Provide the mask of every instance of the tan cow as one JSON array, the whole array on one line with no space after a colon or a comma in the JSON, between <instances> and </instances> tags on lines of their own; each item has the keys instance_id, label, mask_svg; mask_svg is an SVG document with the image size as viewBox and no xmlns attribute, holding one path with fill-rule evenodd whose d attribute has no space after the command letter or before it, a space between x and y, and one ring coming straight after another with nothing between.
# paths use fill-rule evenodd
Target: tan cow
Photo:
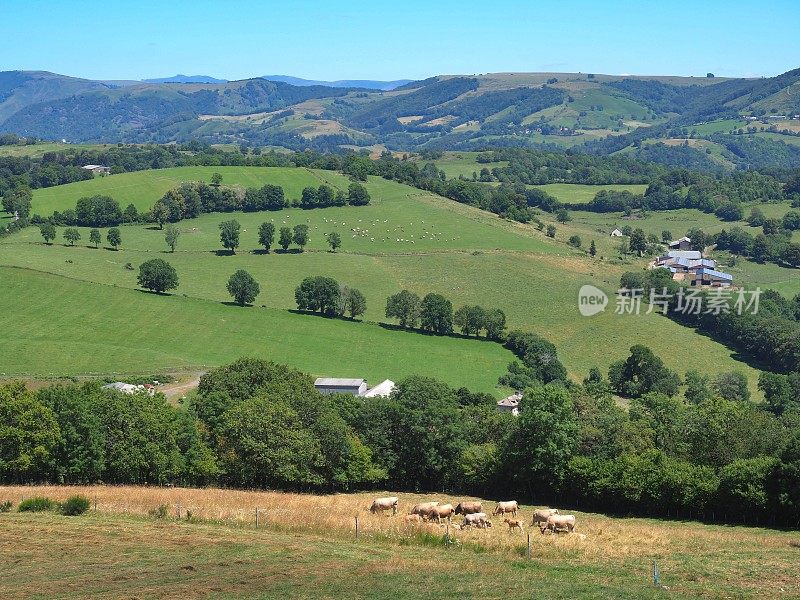
<instances>
[{"instance_id":1,"label":"tan cow","mask_svg":"<svg viewBox=\"0 0 800 600\"><path fill-rule=\"evenodd\" d=\"M428 518L429 515L432 509L440 504L437 500L436 501L423 503L418 504L413 507L410 514L417 514L423 518Z\"/></svg>"},{"instance_id":2,"label":"tan cow","mask_svg":"<svg viewBox=\"0 0 800 600\"><path fill-rule=\"evenodd\" d=\"M462 502L458 503L455 509L455 514L468 515L482 512L482 502Z\"/></svg>"},{"instance_id":3,"label":"tan cow","mask_svg":"<svg viewBox=\"0 0 800 600\"><path fill-rule=\"evenodd\" d=\"M428 520L436 520L437 523L441 523L442 519L447 519L445 520L450 521L454 511L452 504L445 504L432 507L428 514Z\"/></svg>"},{"instance_id":4,"label":"tan cow","mask_svg":"<svg viewBox=\"0 0 800 600\"><path fill-rule=\"evenodd\" d=\"M373 514L392 509L392 515L397 515L398 505L398 497L384 497L382 498L378 498L373 501L370 507L370 512Z\"/></svg>"},{"instance_id":5,"label":"tan cow","mask_svg":"<svg viewBox=\"0 0 800 600\"><path fill-rule=\"evenodd\" d=\"M495 515L502 515L510 513L515 517L519 508L517 501L513 500L514 501L504 501L498 502L492 514Z\"/></svg>"},{"instance_id":6,"label":"tan cow","mask_svg":"<svg viewBox=\"0 0 800 600\"><path fill-rule=\"evenodd\" d=\"M559 514L559 509L542 508L534 511L531 526L533 526L541 523L545 523L550 516L555 514Z\"/></svg>"},{"instance_id":7,"label":"tan cow","mask_svg":"<svg viewBox=\"0 0 800 600\"><path fill-rule=\"evenodd\" d=\"M509 532L513 531L518 528L520 532L524 532L523 529L523 525L524 521L520 519L521 520L505 518L504 521L509 527Z\"/></svg>"},{"instance_id":8,"label":"tan cow","mask_svg":"<svg viewBox=\"0 0 800 600\"><path fill-rule=\"evenodd\" d=\"M492 523L487 517L486 513L481 512L477 513L472 513L465 515L461 526L461 530L474 526L478 528L488 528L492 527Z\"/></svg>"},{"instance_id":9,"label":"tan cow","mask_svg":"<svg viewBox=\"0 0 800 600\"><path fill-rule=\"evenodd\" d=\"M559 531L566 531L570 533L573 533L575 529L575 524L576 520L574 515L564 515L556 514L549 517L543 526L539 527L543 535L548 529L555 534Z\"/></svg>"},{"instance_id":10,"label":"tan cow","mask_svg":"<svg viewBox=\"0 0 800 600\"><path fill-rule=\"evenodd\" d=\"M403 520L404 522L409 523L420 524L424 521L423 520L421 516L417 514L407 514L409 515L404 515Z\"/></svg>"}]
</instances>

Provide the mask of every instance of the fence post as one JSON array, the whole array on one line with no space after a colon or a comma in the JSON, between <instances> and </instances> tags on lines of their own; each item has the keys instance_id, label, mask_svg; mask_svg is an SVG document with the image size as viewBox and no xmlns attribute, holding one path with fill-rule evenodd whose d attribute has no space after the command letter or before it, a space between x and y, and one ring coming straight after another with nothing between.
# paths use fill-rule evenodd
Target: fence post
<instances>
[{"instance_id":1,"label":"fence post","mask_svg":"<svg viewBox=\"0 0 800 600\"><path fill-rule=\"evenodd\" d=\"M355 536L357 540L359 536L359 519L357 515L355 518Z\"/></svg>"},{"instance_id":2,"label":"fence post","mask_svg":"<svg viewBox=\"0 0 800 600\"><path fill-rule=\"evenodd\" d=\"M448 548L449 550L450 542L450 521L448 520L446 524L446 548Z\"/></svg>"},{"instance_id":3,"label":"fence post","mask_svg":"<svg viewBox=\"0 0 800 600\"><path fill-rule=\"evenodd\" d=\"M177 518L180 519L181 517L181 505L179 501L176 506L176 508Z\"/></svg>"},{"instance_id":4,"label":"fence post","mask_svg":"<svg viewBox=\"0 0 800 600\"><path fill-rule=\"evenodd\" d=\"M256 528L259 528L259 508L256 508L255 511L255 524Z\"/></svg>"},{"instance_id":5,"label":"fence post","mask_svg":"<svg viewBox=\"0 0 800 600\"><path fill-rule=\"evenodd\" d=\"M531 548L531 536L529 531L527 534L527 559L530 560L532 555Z\"/></svg>"},{"instance_id":6,"label":"fence post","mask_svg":"<svg viewBox=\"0 0 800 600\"><path fill-rule=\"evenodd\" d=\"M95 495L94 500L94 511L97 512L97 498Z\"/></svg>"},{"instance_id":7,"label":"fence post","mask_svg":"<svg viewBox=\"0 0 800 600\"><path fill-rule=\"evenodd\" d=\"M653 564L653 572L652 570L653 583L655 586L660 587L660 572L657 565L657 563L654 559Z\"/></svg>"}]
</instances>

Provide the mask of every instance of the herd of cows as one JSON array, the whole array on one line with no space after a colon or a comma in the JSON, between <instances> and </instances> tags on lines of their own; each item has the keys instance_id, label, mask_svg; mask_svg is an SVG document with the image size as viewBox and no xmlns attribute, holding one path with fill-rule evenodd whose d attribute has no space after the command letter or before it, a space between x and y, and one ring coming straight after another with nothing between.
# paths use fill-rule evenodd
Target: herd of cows
<instances>
[{"instance_id":1,"label":"herd of cows","mask_svg":"<svg viewBox=\"0 0 800 600\"><path fill-rule=\"evenodd\" d=\"M415 505L409 513L404 516L404 522L411 523L433 522L440 523L444 521L450 522L454 515L463 515L463 522L457 525L461 530L473 527L484 529L492 527L492 522L483 510L482 503L478 501L458 503L454 508L451 504L444 504L434 501ZM574 515L561 515L558 509L541 508L534 511L531 526L538 526L542 534L548 531L552 533L565 532L574 533L576 520ZM497 502L491 516L503 517L503 522L508 525L510 531L523 531L524 519L516 519L519 508L517 501ZM370 507L371 514L380 514L391 509L393 515L397 515L399 502L397 497L375 498ZM511 519L505 515L511 515Z\"/></svg>"}]
</instances>

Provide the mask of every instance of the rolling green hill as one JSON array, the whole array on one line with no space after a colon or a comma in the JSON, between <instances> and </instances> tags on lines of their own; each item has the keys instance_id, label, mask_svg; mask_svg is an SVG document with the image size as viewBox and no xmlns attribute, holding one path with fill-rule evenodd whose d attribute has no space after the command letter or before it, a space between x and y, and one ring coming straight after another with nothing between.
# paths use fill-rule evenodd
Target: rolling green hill
<instances>
[{"instance_id":1,"label":"rolling green hill","mask_svg":"<svg viewBox=\"0 0 800 600\"><path fill-rule=\"evenodd\" d=\"M407 186L373 177L367 184L373 201L369 206L256 213L209 214L179 223L181 234L176 253L167 255L162 231L146 225L123 226L121 251L87 248L88 230L75 248L62 245L61 230L53 247L42 244L37 228L28 228L0 241L0 265L22 268L3 271L4 322L0 329L10 336L18 323L26 323L26 334L14 342L19 351L0 360L0 372L37 372L141 370L142 365L180 366L223 362L253 349L252 320L265 309L238 309L220 304L230 299L224 287L229 275L239 268L248 269L262 285L262 293L255 304L268 306L267 314L327 324L346 337L352 328L376 326L329 321L280 313L294 307L294 287L307 275L328 275L361 290L367 298L366 321L384 321L385 297L406 287L418 293L439 292L451 299L455 307L476 303L505 310L509 328L538 332L554 342L572 378L582 379L593 365L604 369L639 342L650 346L680 373L699 365L710 373L739 369L747 373L754 391L757 373L732 357L730 349L658 315L616 316L611 309L590 319L578 316L577 290L588 282L611 293L617 289L621 273L645 264L593 259L565 244L566 232L560 229L555 242L530 226L503 220L491 214ZM116 320L146 321L141 302L152 312L163 302L165 324L175 319L180 328L227 319L245 319L223 337L226 348L215 347L213 336L199 338L200 344L182 334L157 357L164 333L159 329L156 345L145 334L125 334L130 356L116 360L111 352L89 352L92 343L114 347ZM257 224L272 220L278 226L308 223L312 238L304 254L257 254ZM173 262L182 280L175 296L160 298L136 291L136 272L125 269L126 262L135 267L153 256ZM305 329L313 339L298 341L297 366L319 374L324 361L337 369L380 359L332 354L315 345L312 329ZM50 281L57 287L68 286L70 294L52 294L20 303L11 290L35 289L31 273L65 276ZM242 243L235 255L219 255L218 222L235 217L242 222ZM503 353L463 380L484 390L493 386L508 356ZM293 176L297 186L319 181L317 172L303 170L260 169L259 183ZM94 343L82 327L87 311L79 299L106 298L89 306L113 302L114 309L92 324ZM42 348L57 347L56 339L77 339L82 350L57 356L26 346L42 335ZM457 353L434 368L444 380L456 380L465 373L454 365L460 360ZM156 189L163 170L135 173L143 189ZM338 253L328 252L323 235L334 230L341 232L344 244ZM409 369L418 367L413 346L395 345L390 355L409 357ZM110 185L118 175L76 185ZM477 347L496 348L491 343L468 341ZM433 338L404 334L428 343ZM597 232L598 244L608 234ZM271 347L262 353L285 352ZM575 197L586 193L578 185Z\"/></svg>"},{"instance_id":2,"label":"rolling green hill","mask_svg":"<svg viewBox=\"0 0 800 600\"><path fill-rule=\"evenodd\" d=\"M574 73L499 73L470 76L438 76L387 91L323 86L296 86L261 78L221 83L142 83L121 87L43 73L14 72L0 73L0 128L24 135L78 142L165 142L198 139L212 143L236 143L304 149L374 148L377 143L399 152L426 149L476 150L491 145L578 147L605 154L636 148L643 141L712 134L720 130L708 123L737 123L754 114L769 126L771 116L800 114L796 90L800 82L800 68L772 78L750 79L620 76ZM800 148L782 149L780 142L792 137L783 135L783 139L763 138L757 147L743 150L726 144L729 162L706 160L695 149L678 147L648 158L674 165L706 169L759 166L762 155L783 152L780 166L800 166ZM32 81L57 82L64 90L31 94Z\"/></svg>"}]
</instances>

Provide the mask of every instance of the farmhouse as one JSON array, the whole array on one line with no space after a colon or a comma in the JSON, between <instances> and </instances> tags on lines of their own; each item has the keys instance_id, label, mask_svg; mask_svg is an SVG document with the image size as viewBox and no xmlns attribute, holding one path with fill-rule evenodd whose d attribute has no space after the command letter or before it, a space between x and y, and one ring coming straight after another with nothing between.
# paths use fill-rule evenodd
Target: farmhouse
<instances>
[{"instance_id":1,"label":"farmhouse","mask_svg":"<svg viewBox=\"0 0 800 600\"><path fill-rule=\"evenodd\" d=\"M622 237L623 235L622 231L618 229L615 228L610 234L611 237Z\"/></svg>"},{"instance_id":2,"label":"farmhouse","mask_svg":"<svg viewBox=\"0 0 800 600\"><path fill-rule=\"evenodd\" d=\"M509 412L515 416L519 416L519 403L523 396L522 391L516 391L515 393L497 402L497 410L501 412Z\"/></svg>"},{"instance_id":3,"label":"farmhouse","mask_svg":"<svg viewBox=\"0 0 800 600\"><path fill-rule=\"evenodd\" d=\"M82 167L82 168L91 172L96 175L108 175L111 171L110 167L98 165L89 164Z\"/></svg>"},{"instance_id":4,"label":"farmhouse","mask_svg":"<svg viewBox=\"0 0 800 600\"><path fill-rule=\"evenodd\" d=\"M691 246L691 239L685 236L677 240L671 241L668 245L670 250L676 250L681 251L690 250Z\"/></svg>"}]
</instances>

